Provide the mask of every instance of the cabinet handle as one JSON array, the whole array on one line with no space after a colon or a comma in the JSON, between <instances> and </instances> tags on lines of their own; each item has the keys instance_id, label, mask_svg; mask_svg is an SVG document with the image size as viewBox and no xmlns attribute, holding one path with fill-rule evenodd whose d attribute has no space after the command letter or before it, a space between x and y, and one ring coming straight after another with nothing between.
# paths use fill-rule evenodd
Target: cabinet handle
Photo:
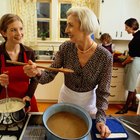
<instances>
[{"instance_id":1,"label":"cabinet handle","mask_svg":"<svg viewBox=\"0 0 140 140\"><path fill-rule=\"evenodd\" d=\"M104 3L104 0L102 0L102 3Z\"/></svg>"},{"instance_id":2,"label":"cabinet handle","mask_svg":"<svg viewBox=\"0 0 140 140\"><path fill-rule=\"evenodd\" d=\"M119 76L112 76L112 78L117 78Z\"/></svg>"},{"instance_id":3,"label":"cabinet handle","mask_svg":"<svg viewBox=\"0 0 140 140\"><path fill-rule=\"evenodd\" d=\"M116 88L118 86L111 86L112 88Z\"/></svg>"},{"instance_id":4,"label":"cabinet handle","mask_svg":"<svg viewBox=\"0 0 140 140\"><path fill-rule=\"evenodd\" d=\"M118 36L118 32L116 32L116 38Z\"/></svg>"},{"instance_id":5,"label":"cabinet handle","mask_svg":"<svg viewBox=\"0 0 140 140\"><path fill-rule=\"evenodd\" d=\"M122 33L121 31L120 37L122 37Z\"/></svg>"},{"instance_id":6,"label":"cabinet handle","mask_svg":"<svg viewBox=\"0 0 140 140\"><path fill-rule=\"evenodd\" d=\"M115 95L111 94L108 96L115 97Z\"/></svg>"},{"instance_id":7,"label":"cabinet handle","mask_svg":"<svg viewBox=\"0 0 140 140\"><path fill-rule=\"evenodd\" d=\"M113 68L113 70L118 70L118 68Z\"/></svg>"}]
</instances>

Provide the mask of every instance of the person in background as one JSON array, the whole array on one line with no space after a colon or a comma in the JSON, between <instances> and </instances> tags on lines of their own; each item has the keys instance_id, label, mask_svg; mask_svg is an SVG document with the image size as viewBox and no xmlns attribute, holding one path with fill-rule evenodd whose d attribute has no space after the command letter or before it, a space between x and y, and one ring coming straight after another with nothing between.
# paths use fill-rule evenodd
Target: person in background
<instances>
[{"instance_id":1,"label":"person in background","mask_svg":"<svg viewBox=\"0 0 140 140\"><path fill-rule=\"evenodd\" d=\"M90 37L92 33L96 34L97 30L99 29L99 25L96 17L92 10L86 7L71 7L67 12L67 25L65 31L69 35L70 40L65 42L60 45L59 50L56 54L53 62L51 67L59 68L63 67L64 68L68 68L74 70L74 73L64 73L64 83L61 89L59 97L58 102L66 102L78 105L84 108L88 111L92 118L96 118L96 126L100 133L103 139L109 136L111 132L106 124L106 116L105 111L108 107L108 96L110 95L109 91L112 71L112 67L113 59L111 53L103 47L98 46L96 42ZM32 77L36 76L41 84L45 84L50 82L54 79L58 72L49 71L45 70L46 71L41 71L37 69L36 64L29 60L28 64L23 67L24 71L28 76Z\"/></svg>"},{"instance_id":2,"label":"person in background","mask_svg":"<svg viewBox=\"0 0 140 140\"><path fill-rule=\"evenodd\" d=\"M125 21L125 30L129 33L127 34L132 34L133 36L132 40L129 42L128 47L128 56L122 64L125 65L125 80L124 82L125 88L128 92L128 94L126 102L122 109L116 112L116 114L123 114L128 112L128 110L135 111L137 110L136 99L136 85L137 81L140 71L140 34L139 25L138 21L134 18L130 18Z\"/></svg>"},{"instance_id":3,"label":"person in background","mask_svg":"<svg viewBox=\"0 0 140 140\"><path fill-rule=\"evenodd\" d=\"M5 40L5 42L4 43L0 45L0 99L2 99L6 97L6 88L5 90L6 86L8 90L8 96L10 97L14 97L21 98L25 101L30 101L31 106L28 109L30 108L30 111L35 112L39 111L38 110L36 100L34 96L34 93L37 86L38 82L35 78L30 78L25 74L23 70L23 66L22 66L6 63L6 60L18 61L27 63L29 59L33 61L35 61L35 56L34 51L30 48L22 44L22 40L24 35L23 28L23 22L21 18L17 15L13 14L6 14L1 17L0 22L0 32Z\"/></svg>"},{"instance_id":4,"label":"person in background","mask_svg":"<svg viewBox=\"0 0 140 140\"><path fill-rule=\"evenodd\" d=\"M105 33L101 35L100 39L101 43L101 47L102 46L108 50L111 54L113 54L115 50L115 46L112 42L112 37L107 33Z\"/></svg>"}]
</instances>

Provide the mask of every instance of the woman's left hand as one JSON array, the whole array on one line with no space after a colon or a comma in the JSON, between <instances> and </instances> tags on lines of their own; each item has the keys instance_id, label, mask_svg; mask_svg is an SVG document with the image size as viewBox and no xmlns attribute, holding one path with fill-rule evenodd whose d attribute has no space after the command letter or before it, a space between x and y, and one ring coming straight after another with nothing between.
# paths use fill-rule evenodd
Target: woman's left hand
<instances>
[{"instance_id":1,"label":"woman's left hand","mask_svg":"<svg viewBox=\"0 0 140 140\"><path fill-rule=\"evenodd\" d=\"M26 112L29 112L31 109L30 103L31 99L29 96L25 96L23 99L23 101L29 103L29 105L27 106L25 106Z\"/></svg>"},{"instance_id":2,"label":"woman's left hand","mask_svg":"<svg viewBox=\"0 0 140 140\"><path fill-rule=\"evenodd\" d=\"M96 125L97 130L99 131L102 138L103 139L107 138L111 133L111 132L107 125L106 125L102 122L98 122Z\"/></svg>"}]
</instances>

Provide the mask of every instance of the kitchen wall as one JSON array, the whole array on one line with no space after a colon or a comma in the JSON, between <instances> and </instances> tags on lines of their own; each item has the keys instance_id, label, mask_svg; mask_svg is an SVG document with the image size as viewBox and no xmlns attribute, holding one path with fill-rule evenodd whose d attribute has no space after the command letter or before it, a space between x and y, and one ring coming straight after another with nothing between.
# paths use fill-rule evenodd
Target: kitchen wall
<instances>
[{"instance_id":1,"label":"kitchen wall","mask_svg":"<svg viewBox=\"0 0 140 140\"><path fill-rule=\"evenodd\" d=\"M41 45L37 46L34 46L33 49L46 50L50 47L51 48L50 46L54 46L55 51L59 50L58 49L58 47L63 41L61 42L48 42L40 43L42 42L38 43ZM115 49L120 51L123 52L125 51L123 50L127 50L127 48L129 41L121 40L113 40L113 42L115 45L116 46ZM5 1L1 1L0 16L0 18L3 14L11 12L10 11L10 0L3 0ZM99 43L101 42L97 39L96 38L97 43ZM2 40L0 36L0 41ZM57 26L56 27L57 29Z\"/></svg>"}]
</instances>

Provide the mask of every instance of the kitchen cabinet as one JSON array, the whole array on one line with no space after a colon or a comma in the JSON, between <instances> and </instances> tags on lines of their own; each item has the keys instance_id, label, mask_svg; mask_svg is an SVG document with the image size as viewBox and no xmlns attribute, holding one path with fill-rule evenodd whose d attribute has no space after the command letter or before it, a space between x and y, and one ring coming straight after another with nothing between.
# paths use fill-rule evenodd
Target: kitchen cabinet
<instances>
[{"instance_id":1,"label":"kitchen cabinet","mask_svg":"<svg viewBox=\"0 0 140 140\"><path fill-rule=\"evenodd\" d=\"M42 85L40 84L39 83L35 92L35 96L38 102L45 102L43 101L47 102L45 101L50 102L54 102L54 101L56 102L58 98L61 87L63 83L63 79L64 79L63 73L59 72L53 81L49 83ZM44 63L37 63L38 65L45 66L49 66L49 64L46 64L44 60Z\"/></svg>"},{"instance_id":2,"label":"kitchen cabinet","mask_svg":"<svg viewBox=\"0 0 140 140\"><path fill-rule=\"evenodd\" d=\"M133 35L129 35L125 30L125 27L124 22L129 18L136 18L139 22L140 20L140 1L138 0L95 0L95 4L94 7L98 6L99 7L95 9L99 10L94 13L98 13L99 18L100 28L99 36L104 33L109 33L115 41L116 40L131 40L132 36Z\"/></svg>"},{"instance_id":3,"label":"kitchen cabinet","mask_svg":"<svg viewBox=\"0 0 140 140\"><path fill-rule=\"evenodd\" d=\"M111 85L110 90L111 96L109 96L109 102L124 102L126 100L126 96L124 87L123 83L124 77L124 68L114 67L113 68L112 72Z\"/></svg>"}]
</instances>

